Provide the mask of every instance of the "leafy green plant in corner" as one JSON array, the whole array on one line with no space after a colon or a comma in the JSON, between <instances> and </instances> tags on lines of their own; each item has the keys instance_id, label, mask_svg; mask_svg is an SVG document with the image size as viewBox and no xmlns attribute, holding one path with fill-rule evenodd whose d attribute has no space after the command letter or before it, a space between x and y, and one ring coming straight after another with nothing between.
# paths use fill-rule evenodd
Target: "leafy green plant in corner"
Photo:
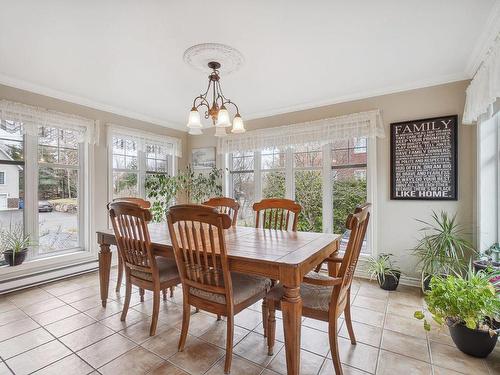
<instances>
[{"instance_id":1,"label":"leafy green plant in corner","mask_svg":"<svg viewBox=\"0 0 500 375\"><path fill-rule=\"evenodd\" d=\"M374 279L377 278L381 284L384 283L386 276L391 276L397 279L401 273L400 269L396 266L394 262L391 258L394 254L386 254L382 253L375 257L369 257L367 261L366 270L370 276L370 279Z\"/></svg>"},{"instance_id":2,"label":"leafy green plant in corner","mask_svg":"<svg viewBox=\"0 0 500 375\"><path fill-rule=\"evenodd\" d=\"M414 253L419 259L418 263L421 270L422 285L426 277L436 275L446 275L455 272L462 272L465 268L465 255L476 252L472 244L463 238L464 233L462 227L456 222L456 215L450 217L449 214L443 211L439 214L433 211L431 223L421 220L416 220L425 225L421 230L424 234L414 250Z\"/></svg>"},{"instance_id":3,"label":"leafy green plant in corner","mask_svg":"<svg viewBox=\"0 0 500 375\"><path fill-rule=\"evenodd\" d=\"M178 189L177 177L161 174L151 174L146 177L145 186L147 198L152 201L151 209L152 217L154 222L160 222L165 218L165 214L167 210L172 204L176 196Z\"/></svg>"},{"instance_id":4,"label":"leafy green plant in corner","mask_svg":"<svg viewBox=\"0 0 500 375\"><path fill-rule=\"evenodd\" d=\"M441 276L436 276L431 279L431 288L426 294L425 298L428 310L432 316L433 320L439 325L447 324L451 326L461 324L472 330L476 330L489 331L490 335L494 335L498 333L494 328L492 322L500 319L500 300L494 286L489 280L500 274L497 270L495 273L481 271L475 272L470 266L464 277L459 274L449 275L445 277ZM424 329L429 331L431 327L429 322L425 319L425 315L423 311L416 311L413 317L424 321Z\"/></svg>"}]
</instances>

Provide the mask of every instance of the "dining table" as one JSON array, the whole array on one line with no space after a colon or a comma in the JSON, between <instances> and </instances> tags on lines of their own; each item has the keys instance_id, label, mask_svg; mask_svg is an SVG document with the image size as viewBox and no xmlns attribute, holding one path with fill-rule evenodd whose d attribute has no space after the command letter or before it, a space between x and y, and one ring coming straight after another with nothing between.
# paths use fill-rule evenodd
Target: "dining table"
<instances>
[{"instance_id":1,"label":"dining table","mask_svg":"<svg viewBox=\"0 0 500 375\"><path fill-rule=\"evenodd\" d=\"M283 285L284 293L281 303L285 343L287 374L292 375L298 375L300 371L300 349L302 310L302 304L300 288L304 275L311 271L324 260L339 250L341 235L323 233L277 230L235 226L225 231L225 238L230 271L267 277L273 280L278 280ZM100 293L103 307L105 307L108 296L112 252L109 247L116 245L116 241L113 230L106 229L97 231L97 241L100 247L99 260ZM174 254L166 223L149 223L148 227L154 253L158 256L174 259ZM337 271L332 267L328 271L332 275Z\"/></svg>"}]
</instances>

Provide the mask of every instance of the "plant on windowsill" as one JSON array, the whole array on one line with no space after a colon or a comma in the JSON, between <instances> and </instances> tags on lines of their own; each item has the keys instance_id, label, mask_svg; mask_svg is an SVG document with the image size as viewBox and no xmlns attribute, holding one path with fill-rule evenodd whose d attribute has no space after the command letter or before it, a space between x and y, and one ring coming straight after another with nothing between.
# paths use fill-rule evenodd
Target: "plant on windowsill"
<instances>
[{"instance_id":1,"label":"plant on windowsill","mask_svg":"<svg viewBox=\"0 0 500 375\"><path fill-rule=\"evenodd\" d=\"M495 346L500 332L500 299L498 293L490 280L496 276L500 275L499 271L489 272L482 271L476 272L470 266L464 277L458 274L445 276L434 276L430 282L431 289L426 293L425 300L427 304L427 308L435 322L442 327L445 323L449 328L451 337L458 349L467 354L483 358L489 355ZM416 311L414 317L420 320L424 320L424 330L431 331L431 325L425 318L424 311Z\"/></svg>"},{"instance_id":2,"label":"plant on windowsill","mask_svg":"<svg viewBox=\"0 0 500 375\"><path fill-rule=\"evenodd\" d=\"M8 228L0 228L0 247L7 263L11 266L16 266L22 264L25 260L28 249L28 247L34 244L30 238L30 234L26 235L22 225L15 225Z\"/></svg>"},{"instance_id":3,"label":"plant on windowsill","mask_svg":"<svg viewBox=\"0 0 500 375\"><path fill-rule=\"evenodd\" d=\"M421 220L416 220L425 225L421 230L424 234L414 250L414 254L419 258L418 264L421 272L421 285L424 292L429 289L431 278L437 275L446 275L464 271L465 269L465 257L471 253L477 253L472 244L463 238L463 229L456 221L456 215L450 217L448 213L442 211L439 215L433 211L432 218L433 219L431 223Z\"/></svg>"},{"instance_id":4,"label":"plant on windowsill","mask_svg":"<svg viewBox=\"0 0 500 375\"><path fill-rule=\"evenodd\" d=\"M398 286L401 273L400 269L396 266L394 262L391 258L394 255L390 254L381 254L376 257L368 257L366 269L369 274L371 279L376 278L379 284L382 289L392 291L396 290Z\"/></svg>"}]
</instances>

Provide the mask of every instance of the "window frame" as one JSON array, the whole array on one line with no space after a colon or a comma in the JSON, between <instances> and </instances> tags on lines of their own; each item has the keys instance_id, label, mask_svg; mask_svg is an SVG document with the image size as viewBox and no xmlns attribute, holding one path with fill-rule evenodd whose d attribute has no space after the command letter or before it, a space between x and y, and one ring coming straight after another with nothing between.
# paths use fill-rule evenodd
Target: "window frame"
<instances>
[{"instance_id":1,"label":"window frame","mask_svg":"<svg viewBox=\"0 0 500 375\"><path fill-rule=\"evenodd\" d=\"M331 198L333 186L331 176L334 167L332 164L332 144L330 143L325 145L321 146L322 158L322 165L317 167L303 167L295 168L294 163L294 150L290 147L286 148L285 153L285 177L286 189L285 198L295 200L295 188L294 179L296 170L320 170L322 173L322 197L323 233L332 233L333 229L333 202ZM369 252L361 254L361 257L375 256L378 254L377 243L377 225L376 214L377 210L376 206L377 198L377 149L376 145L377 139L373 137L366 137L366 152L367 156L366 167L367 197L367 202L371 202L371 213L369 227L367 233L367 248ZM224 154L223 163L224 174L223 185L223 191L226 196L234 197L233 180L232 173L244 173L241 171L232 171L232 153ZM260 151L254 151L254 158L255 202L262 200L262 172L266 172L271 170L262 170L261 165L262 160ZM354 150L356 148L354 143L353 147L347 147ZM359 164L354 163L351 167L355 167Z\"/></svg>"}]
</instances>

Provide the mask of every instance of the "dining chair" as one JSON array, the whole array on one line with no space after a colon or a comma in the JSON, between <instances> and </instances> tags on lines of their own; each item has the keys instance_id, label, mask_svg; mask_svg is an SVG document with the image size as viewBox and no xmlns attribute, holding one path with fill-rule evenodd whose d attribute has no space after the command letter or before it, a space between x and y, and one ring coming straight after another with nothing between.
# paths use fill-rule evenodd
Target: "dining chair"
<instances>
[{"instance_id":1,"label":"dining chair","mask_svg":"<svg viewBox=\"0 0 500 375\"><path fill-rule=\"evenodd\" d=\"M203 204L208 206L217 208L219 212L224 213L230 216L232 222L232 226L236 226L237 222L237 217L240 205L235 199L226 197L214 197L203 203Z\"/></svg>"},{"instance_id":2,"label":"dining chair","mask_svg":"<svg viewBox=\"0 0 500 375\"><path fill-rule=\"evenodd\" d=\"M218 212L216 208L200 205L178 205L170 208L167 217L168 225L175 256L182 283L183 297L183 317L181 335L178 346L179 351L183 351L188 333L191 310L191 306L219 315L227 317L226 351L224 373L230 373L232 357L234 326L234 316L256 302L264 298L271 285L270 280L263 277L244 274L229 271L226 242L224 231L232 226L230 216Z\"/></svg>"},{"instance_id":3,"label":"dining chair","mask_svg":"<svg viewBox=\"0 0 500 375\"><path fill-rule=\"evenodd\" d=\"M318 273L310 273L304 278L300 288L300 292L302 300L302 314L306 317L328 322L328 331L332 358L336 374L341 375L342 371L338 347L338 317L344 313L346 327L352 344L356 344L355 336L352 325L350 307L350 295L352 281L367 228L370 215L369 210L370 204L366 204L355 209L354 214L350 214L347 219L346 227L351 230L346 251L340 263L340 268L336 277L331 277ZM268 354L273 355L276 325L275 310L280 308L280 302L284 293L282 285L278 284L268 293L266 300L269 311L268 322Z\"/></svg>"},{"instance_id":4,"label":"dining chair","mask_svg":"<svg viewBox=\"0 0 500 375\"><path fill-rule=\"evenodd\" d=\"M128 202L136 204L140 207L144 209L150 209L152 204L148 201L138 197L120 197L113 199L113 202ZM123 277L123 273L124 269L123 264L121 257L118 257L118 267L117 265L118 272L116 288L116 292L119 292L121 287ZM140 288L139 290L140 296L140 301L144 303L144 289ZM170 297L173 297L174 293L175 285L170 288ZM167 294L166 290L162 290L163 295L163 299L166 300Z\"/></svg>"},{"instance_id":5,"label":"dining chair","mask_svg":"<svg viewBox=\"0 0 500 375\"><path fill-rule=\"evenodd\" d=\"M290 223L290 216L293 216L291 224L291 230L296 232L297 228L298 217L302 209L301 205L292 200L286 199L270 198L272 199L264 199L259 202L253 204L253 209L256 213L256 217L255 224L256 228L262 227L262 228L267 229L288 230Z\"/></svg>"},{"instance_id":6,"label":"dining chair","mask_svg":"<svg viewBox=\"0 0 500 375\"><path fill-rule=\"evenodd\" d=\"M151 219L151 212L131 202L112 202L109 206L109 213L116 239L118 250L125 268L126 291L125 300L121 317L121 321L125 321L130 303L132 285L136 285L143 290L151 290L153 294L153 311L150 332L151 337L155 334L158 320L160 300L160 291L164 290L181 282L175 261L155 256L153 252L147 224Z\"/></svg>"}]
</instances>

